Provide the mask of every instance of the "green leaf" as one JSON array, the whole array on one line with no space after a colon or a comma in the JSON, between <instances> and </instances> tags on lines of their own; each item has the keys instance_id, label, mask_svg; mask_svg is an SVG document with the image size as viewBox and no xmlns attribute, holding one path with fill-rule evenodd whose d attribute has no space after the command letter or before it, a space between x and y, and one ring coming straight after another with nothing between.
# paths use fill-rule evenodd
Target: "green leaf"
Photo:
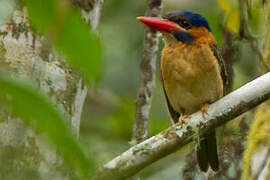
<instances>
[{"instance_id":1,"label":"green leaf","mask_svg":"<svg viewBox=\"0 0 270 180\"><path fill-rule=\"evenodd\" d=\"M251 9L251 17L249 19L249 24L254 33L259 34L262 29L262 24L264 15L265 15L263 11L263 7L262 9L259 5L253 5Z\"/></svg>"},{"instance_id":2,"label":"green leaf","mask_svg":"<svg viewBox=\"0 0 270 180\"><path fill-rule=\"evenodd\" d=\"M224 13L225 13L226 17L226 21L225 23L227 28L231 31L235 33L238 33L240 26L240 14L238 8L238 1L232 0L218 0L219 4L219 6Z\"/></svg>"},{"instance_id":3,"label":"green leaf","mask_svg":"<svg viewBox=\"0 0 270 180\"><path fill-rule=\"evenodd\" d=\"M60 52L62 52L69 61L76 67L83 71L87 79L92 79L97 77L100 73L102 52L100 39L89 29L91 29L82 19L79 11L72 6L68 1L58 0L22 0L28 8L29 17L35 28L45 35L50 39Z\"/></svg>"},{"instance_id":4,"label":"green leaf","mask_svg":"<svg viewBox=\"0 0 270 180\"><path fill-rule=\"evenodd\" d=\"M234 10L232 10L228 15L228 17L226 25L228 29L235 33L238 33L240 26L240 15L238 10L236 9Z\"/></svg>"},{"instance_id":5,"label":"green leaf","mask_svg":"<svg viewBox=\"0 0 270 180\"><path fill-rule=\"evenodd\" d=\"M75 139L65 125L63 118L57 110L48 100L41 92L29 84L19 81L11 80L13 79L4 78L4 75L0 74L0 99L9 105L15 115L21 117L25 122L28 125L38 132L46 132L49 138L56 146L65 161L71 164L75 168L78 175L86 176L94 170L93 165L86 156L76 140Z\"/></svg>"},{"instance_id":6,"label":"green leaf","mask_svg":"<svg viewBox=\"0 0 270 180\"><path fill-rule=\"evenodd\" d=\"M28 8L30 19L38 30L39 30L43 33L50 30L51 28L50 26L54 20L54 15L56 4L57 3L53 0L24 0L25 4Z\"/></svg>"},{"instance_id":7,"label":"green leaf","mask_svg":"<svg viewBox=\"0 0 270 180\"><path fill-rule=\"evenodd\" d=\"M229 14L231 10L231 6L229 2L227 1L229 0L218 0L219 5L222 10L226 13Z\"/></svg>"}]
</instances>

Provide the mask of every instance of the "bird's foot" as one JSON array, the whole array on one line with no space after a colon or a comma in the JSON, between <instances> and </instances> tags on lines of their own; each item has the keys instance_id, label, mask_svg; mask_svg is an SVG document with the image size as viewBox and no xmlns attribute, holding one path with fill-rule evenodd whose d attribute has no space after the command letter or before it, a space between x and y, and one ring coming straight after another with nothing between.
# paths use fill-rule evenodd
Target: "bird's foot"
<instances>
[{"instance_id":1,"label":"bird's foot","mask_svg":"<svg viewBox=\"0 0 270 180\"><path fill-rule=\"evenodd\" d=\"M209 104L207 103L203 105L201 109L203 118L205 118L205 114L209 114L207 113L209 106Z\"/></svg>"},{"instance_id":2,"label":"bird's foot","mask_svg":"<svg viewBox=\"0 0 270 180\"><path fill-rule=\"evenodd\" d=\"M185 119L189 118L190 115L186 115L183 113L181 113L179 119L179 123L181 124L185 124L185 122L186 124Z\"/></svg>"}]
</instances>

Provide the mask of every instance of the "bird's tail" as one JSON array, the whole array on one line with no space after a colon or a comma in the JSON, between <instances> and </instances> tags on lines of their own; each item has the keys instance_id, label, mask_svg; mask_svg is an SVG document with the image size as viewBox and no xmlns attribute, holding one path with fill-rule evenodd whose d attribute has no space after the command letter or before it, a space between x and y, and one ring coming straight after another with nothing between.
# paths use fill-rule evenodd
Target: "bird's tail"
<instances>
[{"instance_id":1,"label":"bird's tail","mask_svg":"<svg viewBox=\"0 0 270 180\"><path fill-rule=\"evenodd\" d=\"M213 132L206 134L202 140L200 140L199 145L198 145L196 150L197 154L197 161L201 170L201 171L205 172L208 170L208 166L209 164L213 171L218 171L219 167L219 163L217 149L216 137L215 130Z\"/></svg>"}]
</instances>

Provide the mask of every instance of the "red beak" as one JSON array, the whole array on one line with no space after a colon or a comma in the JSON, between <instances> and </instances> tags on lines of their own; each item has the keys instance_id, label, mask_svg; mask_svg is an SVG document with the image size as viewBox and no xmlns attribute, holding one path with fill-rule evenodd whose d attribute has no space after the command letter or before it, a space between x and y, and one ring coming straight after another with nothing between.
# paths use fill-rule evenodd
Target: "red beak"
<instances>
[{"instance_id":1,"label":"red beak","mask_svg":"<svg viewBox=\"0 0 270 180\"><path fill-rule=\"evenodd\" d=\"M137 17L138 20L149 27L159 31L176 31L178 30L183 31L183 30L180 26L173 22L165 19L153 17Z\"/></svg>"}]
</instances>

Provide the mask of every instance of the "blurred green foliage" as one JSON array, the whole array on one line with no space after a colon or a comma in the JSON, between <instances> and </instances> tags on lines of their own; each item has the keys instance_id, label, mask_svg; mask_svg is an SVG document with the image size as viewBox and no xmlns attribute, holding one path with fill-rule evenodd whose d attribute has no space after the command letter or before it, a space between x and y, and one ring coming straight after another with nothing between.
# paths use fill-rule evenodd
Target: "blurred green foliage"
<instances>
[{"instance_id":1,"label":"blurred green foliage","mask_svg":"<svg viewBox=\"0 0 270 180\"><path fill-rule=\"evenodd\" d=\"M51 141L52 141L59 151L63 158L75 168L79 174L87 175L92 170L94 170L94 166L89 160L72 134L67 128L63 118L60 113L40 91L29 84L20 81L16 81L8 78L4 78L4 74L0 74L0 96L2 101L8 104L13 111L15 115L23 118L26 124L31 127L39 133L46 133Z\"/></svg>"},{"instance_id":2,"label":"blurred green foliage","mask_svg":"<svg viewBox=\"0 0 270 180\"><path fill-rule=\"evenodd\" d=\"M27 0L23 1L28 9L30 19L37 31L45 35L70 62L84 72L86 79L92 79L96 78L100 75L101 57L101 43L95 34L91 31L90 26L84 23L78 10L66 1L56 0ZM64 122L64 118L61 114L47 98L35 88L29 84L18 81L14 81L13 79L5 78L6 74L0 74L0 95L3 99L10 107L16 115L23 118L27 124L38 132L46 133L50 139L60 152L64 159L73 166L80 177L84 176L88 176L94 171L94 165L86 155Z\"/></svg>"},{"instance_id":3,"label":"blurred green foliage","mask_svg":"<svg viewBox=\"0 0 270 180\"><path fill-rule=\"evenodd\" d=\"M83 143L83 149L92 156L96 164L101 165L127 149L131 137L134 114L136 94L139 86L140 74L139 67L141 56L143 33L143 26L137 22L136 17L145 14L146 1L132 1L120 0L106 1L102 14L100 29L101 43L97 37L89 30L89 26L82 22L79 12L64 1L52 0L24 0L29 10L30 18L36 29L48 37L73 65L82 69L88 79L100 77L98 88L90 87L82 118L80 137ZM0 89L0 93L20 116L25 117L27 123L47 133L53 142L62 149L64 157L76 167L82 170L92 169L93 165L85 156L77 141L73 139L63 123L62 117L46 98L31 87L20 82L3 78L0 73L0 85L7 88ZM225 23L228 28L237 34L239 27L237 2L232 0L228 1L224 0L184 1L164 1L164 12L181 9L193 9L206 17L220 46L223 39L220 24ZM142 173L143 179L172 179L179 177L178 171L183 164L179 164L184 159L184 151L176 153L146 168ZM234 67L234 89L257 76L255 56L246 42L240 42L239 57ZM166 110L159 76L160 64L158 57L157 68L157 75L151 112L150 136L155 134L170 126L170 122ZM260 10L256 7L252 9L252 15L251 28L257 31L259 28ZM104 62L101 68L101 46L103 46L103 52ZM225 18L221 19L220 12L227 13ZM160 50L164 42L160 41Z\"/></svg>"},{"instance_id":4,"label":"blurred green foliage","mask_svg":"<svg viewBox=\"0 0 270 180\"><path fill-rule=\"evenodd\" d=\"M101 61L101 44L99 40L96 35L92 32L87 24L83 22L79 11L72 6L68 1L54 0L22 0L28 8L29 14L30 19L36 29L47 36L54 44L66 57L72 64L83 71L87 79L92 79L97 77L100 75Z\"/></svg>"},{"instance_id":5,"label":"blurred green foliage","mask_svg":"<svg viewBox=\"0 0 270 180\"><path fill-rule=\"evenodd\" d=\"M240 25L240 13L238 9L238 1L230 0L218 0L219 4L219 8L220 7L223 12L224 10L226 22L225 23L228 29L232 31L234 33L238 33Z\"/></svg>"},{"instance_id":6,"label":"blurred green foliage","mask_svg":"<svg viewBox=\"0 0 270 180\"><path fill-rule=\"evenodd\" d=\"M230 30L235 33L237 33L239 32L240 24L240 20L239 1L231 0L218 0L219 4L219 6L224 13L225 17L225 24L229 30ZM250 6L244 5L244 9L246 9L248 8L249 13L248 13L243 14L249 17L248 22L253 31L258 32L260 29L260 24L262 21L263 11L262 13L261 2L259 1L252 1L252 4L248 5Z\"/></svg>"},{"instance_id":7,"label":"blurred green foliage","mask_svg":"<svg viewBox=\"0 0 270 180\"><path fill-rule=\"evenodd\" d=\"M146 1L133 1L115 0L105 2L105 6L102 13L101 24L99 29L104 49L104 67L102 76L99 85L99 89L105 90L105 92L89 92L83 112L80 137L84 140L85 147L95 155L97 163L100 164L110 160L124 151L130 146L128 142L131 138L134 115L136 94L140 83L140 66L143 34L144 26L137 22L136 17L145 15ZM183 9L191 9L200 13L207 18L208 21L220 47L223 39L223 35L220 27L227 19L222 17L223 11L218 2L214 0L198 1L194 0L184 1L171 0L167 1L163 1L164 6L163 15L167 12ZM156 134L170 126L170 123L164 103L164 98L160 81L160 53L157 62L156 86L154 90L153 99L150 117L150 131L149 136ZM234 89L239 87L257 76L256 59L252 50L246 42L238 42L240 47L234 69ZM187 149L172 155L144 169L141 174L143 179L171 179L173 180L179 178L179 171L182 166L181 161L183 161L184 155ZM254 27L258 28L259 22L256 26L256 12L254 15ZM163 42L160 40L160 51L163 47ZM237 3L233 2L234 8L237 8Z\"/></svg>"}]
</instances>

